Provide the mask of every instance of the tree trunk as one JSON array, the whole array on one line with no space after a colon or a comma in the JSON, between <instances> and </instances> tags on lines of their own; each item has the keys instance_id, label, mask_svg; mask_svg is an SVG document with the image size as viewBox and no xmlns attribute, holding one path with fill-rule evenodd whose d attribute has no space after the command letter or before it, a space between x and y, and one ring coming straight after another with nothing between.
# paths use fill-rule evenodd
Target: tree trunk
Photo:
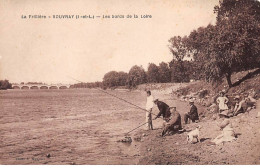
<instances>
[{"instance_id":1,"label":"tree trunk","mask_svg":"<svg viewBox=\"0 0 260 168\"><path fill-rule=\"evenodd\" d=\"M229 88L233 87L233 85L231 81L231 73L227 73L226 76L227 81Z\"/></svg>"}]
</instances>

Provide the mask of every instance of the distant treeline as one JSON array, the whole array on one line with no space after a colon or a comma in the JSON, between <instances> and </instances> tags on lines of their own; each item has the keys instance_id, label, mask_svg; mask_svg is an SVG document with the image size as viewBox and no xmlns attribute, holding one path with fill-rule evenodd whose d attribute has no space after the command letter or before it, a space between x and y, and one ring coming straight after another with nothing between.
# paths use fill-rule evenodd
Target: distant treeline
<instances>
[{"instance_id":1,"label":"distant treeline","mask_svg":"<svg viewBox=\"0 0 260 168\"><path fill-rule=\"evenodd\" d=\"M78 83L70 86L70 88L103 88L103 86L102 82L90 82L88 83Z\"/></svg>"},{"instance_id":2,"label":"distant treeline","mask_svg":"<svg viewBox=\"0 0 260 168\"><path fill-rule=\"evenodd\" d=\"M157 65L153 63L149 63L147 71L146 72L142 66L138 66L136 65L131 68L128 73L124 72L120 72L112 71L105 74L103 80L103 87L106 88L111 88L119 86L124 86L127 88L134 88L138 85L145 83L166 83L171 82L175 83L184 82L189 82L191 78L192 79L198 79L193 72L192 63L194 62L188 61L182 61L181 63L173 60L169 63L161 62L158 67ZM181 66L185 67L185 71L181 71Z\"/></svg>"},{"instance_id":3,"label":"distant treeline","mask_svg":"<svg viewBox=\"0 0 260 168\"><path fill-rule=\"evenodd\" d=\"M197 66L196 66L194 61L186 61L188 60L177 61L173 59L170 63L161 62L158 67L157 65L153 63L149 63L147 71L146 72L142 66L138 66L136 65L132 67L128 73L112 71L105 74L103 80L103 87L106 88L111 88L119 86L124 86L127 88L134 88L138 85L145 83L175 83L188 82L191 80L197 80L202 79L202 76L198 74Z\"/></svg>"},{"instance_id":4,"label":"distant treeline","mask_svg":"<svg viewBox=\"0 0 260 168\"><path fill-rule=\"evenodd\" d=\"M132 67L128 73L124 72L111 71L105 74L102 82L79 83L72 85L71 88L95 88L97 87L105 89L108 88L115 88L119 87L128 88L135 88L137 85L145 83L167 83L171 82L175 83L184 82L188 82L192 79L195 80L200 79L196 75L192 61L182 61L181 63L176 61L172 61L169 63L161 62L158 66L153 63L150 63L146 72L142 66L136 65ZM185 69L185 72L181 70L182 65Z\"/></svg>"},{"instance_id":5,"label":"distant treeline","mask_svg":"<svg viewBox=\"0 0 260 168\"><path fill-rule=\"evenodd\" d=\"M33 85L31 84L40 85L44 84L46 83L38 82L29 82L25 83L26 84ZM24 84L23 82L20 84Z\"/></svg>"},{"instance_id":6,"label":"distant treeline","mask_svg":"<svg viewBox=\"0 0 260 168\"><path fill-rule=\"evenodd\" d=\"M0 80L0 90L12 89L12 84L8 82L10 81L7 80Z\"/></svg>"},{"instance_id":7,"label":"distant treeline","mask_svg":"<svg viewBox=\"0 0 260 168\"><path fill-rule=\"evenodd\" d=\"M19 84L23 85L26 84L31 85L33 84L38 85L42 85L46 83L40 82L22 82Z\"/></svg>"}]
</instances>

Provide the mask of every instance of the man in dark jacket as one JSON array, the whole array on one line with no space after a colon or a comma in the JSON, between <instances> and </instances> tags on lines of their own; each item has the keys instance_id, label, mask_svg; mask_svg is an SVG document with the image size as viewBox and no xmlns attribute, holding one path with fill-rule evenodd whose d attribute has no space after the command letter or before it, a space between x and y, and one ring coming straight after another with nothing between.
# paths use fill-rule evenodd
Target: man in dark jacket
<instances>
[{"instance_id":1,"label":"man in dark jacket","mask_svg":"<svg viewBox=\"0 0 260 168\"><path fill-rule=\"evenodd\" d=\"M169 107L166 103L163 102L158 100L157 98L155 101L154 99L154 102L157 106L160 112L158 114L154 119L156 119L160 117L162 115L164 120L167 121L169 121L169 119L171 115L171 113Z\"/></svg>"},{"instance_id":2,"label":"man in dark jacket","mask_svg":"<svg viewBox=\"0 0 260 168\"><path fill-rule=\"evenodd\" d=\"M191 99L189 102L191 109L190 107L190 112L189 112L185 114L184 115L184 120L186 125L188 123L188 119L192 120L192 122L195 122L195 120L199 120L199 118L197 108L194 104L194 101Z\"/></svg>"},{"instance_id":3,"label":"man in dark jacket","mask_svg":"<svg viewBox=\"0 0 260 168\"><path fill-rule=\"evenodd\" d=\"M182 129L181 122L181 115L180 115L178 111L177 113L176 107L171 107L168 109L170 109L169 111L171 112L171 116L169 121L165 122L163 128L162 136L165 136L167 133L172 132L176 133L177 131Z\"/></svg>"}]
</instances>

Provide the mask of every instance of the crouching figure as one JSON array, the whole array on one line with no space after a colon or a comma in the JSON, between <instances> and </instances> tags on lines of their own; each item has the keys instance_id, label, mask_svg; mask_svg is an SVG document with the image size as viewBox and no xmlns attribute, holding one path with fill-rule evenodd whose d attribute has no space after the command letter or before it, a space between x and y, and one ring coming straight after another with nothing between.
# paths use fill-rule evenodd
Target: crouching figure
<instances>
[{"instance_id":1,"label":"crouching figure","mask_svg":"<svg viewBox=\"0 0 260 168\"><path fill-rule=\"evenodd\" d=\"M236 139L235 137L235 133L231 124L229 120L227 119L225 120L221 123L220 127L222 131L223 132L212 141L212 142L216 144L216 145L226 142L231 142L235 140Z\"/></svg>"},{"instance_id":2,"label":"crouching figure","mask_svg":"<svg viewBox=\"0 0 260 168\"><path fill-rule=\"evenodd\" d=\"M163 135L164 137L167 133L172 132L179 132L177 131L182 129L181 122L181 115L180 115L178 111L177 113L176 107L170 107L171 116L169 121L168 122L164 122L163 127L162 137Z\"/></svg>"}]
</instances>

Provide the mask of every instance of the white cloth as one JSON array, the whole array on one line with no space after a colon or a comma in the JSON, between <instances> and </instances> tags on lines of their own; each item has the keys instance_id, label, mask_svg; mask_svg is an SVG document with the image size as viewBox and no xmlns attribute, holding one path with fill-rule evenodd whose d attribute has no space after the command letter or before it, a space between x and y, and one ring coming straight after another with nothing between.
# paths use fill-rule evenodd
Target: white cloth
<instances>
[{"instance_id":1,"label":"white cloth","mask_svg":"<svg viewBox=\"0 0 260 168\"><path fill-rule=\"evenodd\" d=\"M227 105L228 101L229 101L227 97L219 97L217 98L217 102L219 105L219 109L222 110L228 110L228 106Z\"/></svg>"},{"instance_id":2,"label":"white cloth","mask_svg":"<svg viewBox=\"0 0 260 168\"><path fill-rule=\"evenodd\" d=\"M231 141L235 139L235 133L231 125L232 124L227 125L223 130L223 140L226 141Z\"/></svg>"},{"instance_id":3,"label":"white cloth","mask_svg":"<svg viewBox=\"0 0 260 168\"><path fill-rule=\"evenodd\" d=\"M235 137L235 133L231 125L232 124L229 124L223 129L222 134L221 134L215 138L212 142L216 143L217 145L222 143L225 142L231 142L236 139Z\"/></svg>"},{"instance_id":4,"label":"white cloth","mask_svg":"<svg viewBox=\"0 0 260 168\"><path fill-rule=\"evenodd\" d=\"M146 108L146 110L150 111L153 107L154 105L154 99L152 95L151 95L147 97Z\"/></svg>"}]
</instances>

